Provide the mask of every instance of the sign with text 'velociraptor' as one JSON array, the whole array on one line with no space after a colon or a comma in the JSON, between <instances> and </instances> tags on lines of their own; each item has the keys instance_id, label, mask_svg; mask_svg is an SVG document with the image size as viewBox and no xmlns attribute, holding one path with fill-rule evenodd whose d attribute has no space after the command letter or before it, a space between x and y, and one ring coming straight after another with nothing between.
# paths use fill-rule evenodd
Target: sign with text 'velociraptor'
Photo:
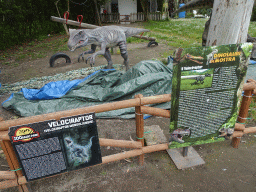
<instances>
[{"instance_id":1,"label":"sign with text 'velociraptor'","mask_svg":"<svg viewBox=\"0 0 256 192\"><path fill-rule=\"evenodd\" d=\"M52 120L13 127L9 128L9 135L24 175L28 181L37 179L69 171L78 169L97 164L102 162L96 123L94 113L63 118L59 120Z\"/></svg>"}]
</instances>

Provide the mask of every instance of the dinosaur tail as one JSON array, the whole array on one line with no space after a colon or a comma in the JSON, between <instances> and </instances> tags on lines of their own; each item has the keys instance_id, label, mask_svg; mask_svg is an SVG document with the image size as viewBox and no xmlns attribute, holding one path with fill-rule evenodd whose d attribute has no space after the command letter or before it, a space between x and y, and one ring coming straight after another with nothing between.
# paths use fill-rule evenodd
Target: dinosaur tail
<instances>
[{"instance_id":1,"label":"dinosaur tail","mask_svg":"<svg viewBox=\"0 0 256 192\"><path fill-rule=\"evenodd\" d=\"M124 29L126 37L130 37L136 35L137 35L143 32L148 32L151 30L141 28L137 28L125 27L121 27Z\"/></svg>"},{"instance_id":2,"label":"dinosaur tail","mask_svg":"<svg viewBox=\"0 0 256 192\"><path fill-rule=\"evenodd\" d=\"M92 145L92 139L96 136L92 136L90 139L90 140L87 146L89 149Z\"/></svg>"}]
</instances>

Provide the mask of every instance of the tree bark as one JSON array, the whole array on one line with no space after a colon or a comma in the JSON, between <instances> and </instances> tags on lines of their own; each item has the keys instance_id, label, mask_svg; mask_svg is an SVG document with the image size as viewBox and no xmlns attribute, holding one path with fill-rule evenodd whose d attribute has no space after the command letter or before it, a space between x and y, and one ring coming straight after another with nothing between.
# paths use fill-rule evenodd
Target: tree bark
<instances>
[{"instance_id":1,"label":"tree bark","mask_svg":"<svg viewBox=\"0 0 256 192\"><path fill-rule=\"evenodd\" d=\"M96 12L96 19L99 26L102 26L99 13L97 4L97 0L94 0Z\"/></svg>"},{"instance_id":2,"label":"tree bark","mask_svg":"<svg viewBox=\"0 0 256 192\"><path fill-rule=\"evenodd\" d=\"M148 21L148 1L146 0L140 0L141 4L144 14L144 21Z\"/></svg>"},{"instance_id":3,"label":"tree bark","mask_svg":"<svg viewBox=\"0 0 256 192\"><path fill-rule=\"evenodd\" d=\"M206 46L222 45L229 44L244 43L247 39L248 30L254 2L254 0L215 0L214 2L211 21L210 25L207 39Z\"/></svg>"}]
</instances>

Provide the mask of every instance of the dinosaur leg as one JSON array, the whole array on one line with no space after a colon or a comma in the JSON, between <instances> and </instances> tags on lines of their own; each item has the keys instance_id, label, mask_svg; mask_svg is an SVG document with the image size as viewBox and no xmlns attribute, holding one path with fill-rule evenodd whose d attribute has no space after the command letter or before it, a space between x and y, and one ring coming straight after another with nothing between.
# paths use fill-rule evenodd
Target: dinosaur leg
<instances>
[{"instance_id":1,"label":"dinosaur leg","mask_svg":"<svg viewBox=\"0 0 256 192\"><path fill-rule=\"evenodd\" d=\"M82 57L83 62L84 60L84 56L85 54L89 54L94 53L96 49L96 45L91 44L93 45L91 45L91 50L86 51L82 53L78 56L78 62L80 62L80 57Z\"/></svg>"},{"instance_id":2,"label":"dinosaur leg","mask_svg":"<svg viewBox=\"0 0 256 192\"><path fill-rule=\"evenodd\" d=\"M106 50L104 56L106 59L108 63L107 69L109 69L113 68L112 64L113 64L111 57L111 55L109 49L110 48L106 48Z\"/></svg>"},{"instance_id":3,"label":"dinosaur leg","mask_svg":"<svg viewBox=\"0 0 256 192\"><path fill-rule=\"evenodd\" d=\"M124 59L124 64L126 68L126 71L128 71L129 67L129 62L127 50L127 46L125 41L121 41L123 42L118 43L118 47L119 45L121 55Z\"/></svg>"},{"instance_id":4,"label":"dinosaur leg","mask_svg":"<svg viewBox=\"0 0 256 192\"><path fill-rule=\"evenodd\" d=\"M92 55L86 58L86 64L88 60L90 60L90 64L91 66L95 64L95 57L98 55L105 55L106 47L106 42L103 42L101 45L101 50L92 54Z\"/></svg>"}]
</instances>

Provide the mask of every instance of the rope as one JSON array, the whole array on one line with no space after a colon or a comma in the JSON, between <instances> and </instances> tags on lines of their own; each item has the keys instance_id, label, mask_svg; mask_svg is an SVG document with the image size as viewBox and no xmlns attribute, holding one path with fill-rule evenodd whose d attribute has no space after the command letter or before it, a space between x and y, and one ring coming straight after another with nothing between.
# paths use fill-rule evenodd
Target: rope
<instances>
[{"instance_id":1,"label":"rope","mask_svg":"<svg viewBox=\"0 0 256 192\"><path fill-rule=\"evenodd\" d=\"M17 171L22 170L22 168L18 168L19 169L11 170L9 171Z\"/></svg>"},{"instance_id":2,"label":"rope","mask_svg":"<svg viewBox=\"0 0 256 192\"><path fill-rule=\"evenodd\" d=\"M246 123L235 122L240 124L244 124Z\"/></svg>"},{"instance_id":3,"label":"rope","mask_svg":"<svg viewBox=\"0 0 256 192\"><path fill-rule=\"evenodd\" d=\"M147 132L143 132L146 133L150 133L154 131L149 131Z\"/></svg>"},{"instance_id":4,"label":"rope","mask_svg":"<svg viewBox=\"0 0 256 192\"><path fill-rule=\"evenodd\" d=\"M141 138L135 137L140 140L145 138L143 137Z\"/></svg>"},{"instance_id":5,"label":"rope","mask_svg":"<svg viewBox=\"0 0 256 192\"><path fill-rule=\"evenodd\" d=\"M252 119L250 118L243 118L239 116L237 116L241 119Z\"/></svg>"},{"instance_id":6,"label":"rope","mask_svg":"<svg viewBox=\"0 0 256 192\"><path fill-rule=\"evenodd\" d=\"M140 114L135 112L136 115L142 115L144 114Z\"/></svg>"}]
</instances>

